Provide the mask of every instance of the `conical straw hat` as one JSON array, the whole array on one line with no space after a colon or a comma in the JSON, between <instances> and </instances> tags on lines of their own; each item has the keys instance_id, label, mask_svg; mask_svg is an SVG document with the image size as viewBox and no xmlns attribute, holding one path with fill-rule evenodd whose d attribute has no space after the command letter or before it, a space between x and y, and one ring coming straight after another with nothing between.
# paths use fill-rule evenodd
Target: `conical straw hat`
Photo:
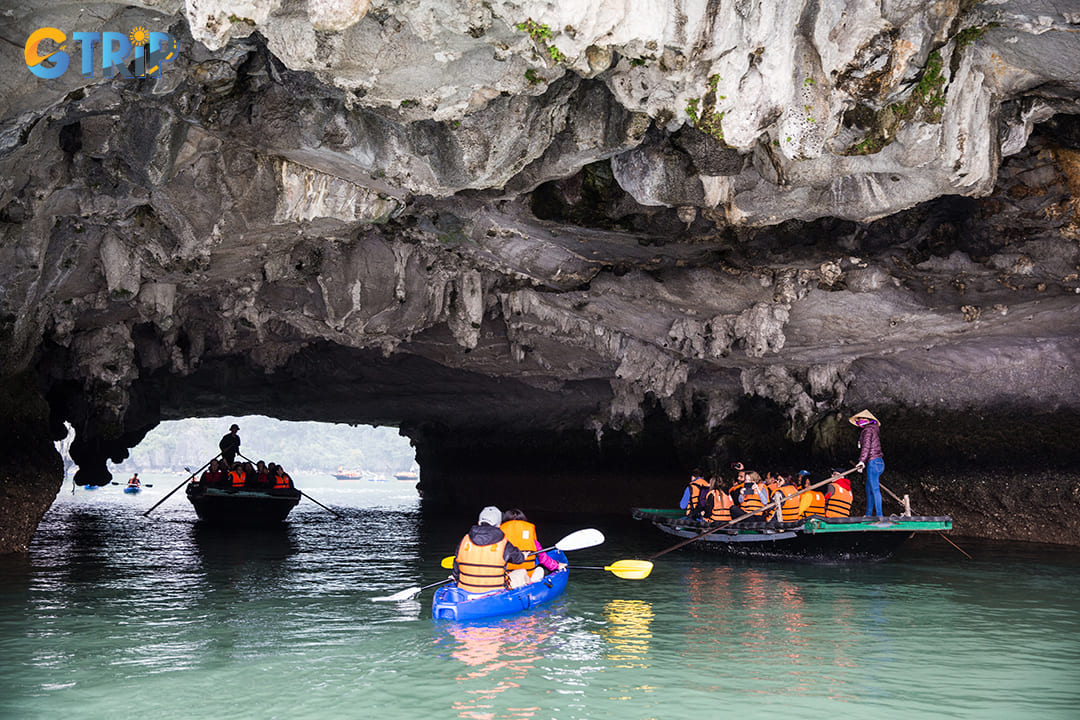
<instances>
[{"instance_id":1,"label":"conical straw hat","mask_svg":"<svg viewBox=\"0 0 1080 720\"><path fill-rule=\"evenodd\" d=\"M854 425L857 425L857 419L864 418L871 420L880 426L880 421L867 409L864 410L850 417L848 421Z\"/></svg>"}]
</instances>

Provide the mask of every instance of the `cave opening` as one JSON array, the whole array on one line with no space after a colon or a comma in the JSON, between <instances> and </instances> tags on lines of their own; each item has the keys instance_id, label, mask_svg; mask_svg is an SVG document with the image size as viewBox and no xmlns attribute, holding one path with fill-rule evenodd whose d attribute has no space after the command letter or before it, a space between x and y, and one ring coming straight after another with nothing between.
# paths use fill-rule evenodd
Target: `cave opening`
<instances>
[{"instance_id":1,"label":"cave opening","mask_svg":"<svg viewBox=\"0 0 1080 720\"><path fill-rule=\"evenodd\" d=\"M234 423L240 427L241 446L238 458L275 463L286 469L301 487L325 487L348 481L384 482L411 478L414 485L420 472L409 438L401 436L396 427L309 421L290 421L259 415L239 416L197 417L164 421L152 430L133 448L122 462L109 462L109 468L114 480L125 480L137 472L144 480L147 476L184 478L201 469L218 451L218 441Z\"/></svg>"}]
</instances>

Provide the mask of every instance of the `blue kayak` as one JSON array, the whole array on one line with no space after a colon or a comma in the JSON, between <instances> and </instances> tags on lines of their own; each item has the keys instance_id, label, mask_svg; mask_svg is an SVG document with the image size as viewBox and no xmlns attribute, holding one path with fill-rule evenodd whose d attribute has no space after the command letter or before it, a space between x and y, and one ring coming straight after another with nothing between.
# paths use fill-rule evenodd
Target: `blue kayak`
<instances>
[{"instance_id":1,"label":"blue kayak","mask_svg":"<svg viewBox=\"0 0 1080 720\"><path fill-rule=\"evenodd\" d=\"M136 494L141 492L141 487L129 485L124 488L123 491L125 493L132 494Z\"/></svg>"},{"instance_id":2,"label":"blue kayak","mask_svg":"<svg viewBox=\"0 0 1080 720\"><path fill-rule=\"evenodd\" d=\"M470 594L458 588L455 583L440 588L435 592L432 607L432 615L434 619L471 620L520 612L557 598L565 591L569 574L567 568L548 575L538 582L517 588L477 595ZM561 563L567 562L565 554L558 549L547 552L550 557Z\"/></svg>"}]
</instances>

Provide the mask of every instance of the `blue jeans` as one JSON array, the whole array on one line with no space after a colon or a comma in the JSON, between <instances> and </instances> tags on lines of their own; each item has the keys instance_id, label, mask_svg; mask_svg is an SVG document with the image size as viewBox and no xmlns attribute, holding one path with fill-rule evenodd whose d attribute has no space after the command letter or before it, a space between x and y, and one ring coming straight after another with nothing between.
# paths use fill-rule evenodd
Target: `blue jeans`
<instances>
[{"instance_id":1,"label":"blue jeans","mask_svg":"<svg viewBox=\"0 0 1080 720\"><path fill-rule=\"evenodd\" d=\"M880 517L882 516L882 506L881 493L879 485L879 479L884 470L884 462L882 458L875 458L868 461L866 468L866 495L867 507L865 515Z\"/></svg>"}]
</instances>

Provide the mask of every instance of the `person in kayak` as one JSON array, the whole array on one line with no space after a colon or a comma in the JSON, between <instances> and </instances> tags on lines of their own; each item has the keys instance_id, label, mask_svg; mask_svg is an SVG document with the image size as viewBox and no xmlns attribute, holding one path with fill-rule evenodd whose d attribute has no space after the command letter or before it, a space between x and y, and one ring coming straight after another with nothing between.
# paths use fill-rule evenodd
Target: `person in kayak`
<instances>
[{"instance_id":1,"label":"person in kayak","mask_svg":"<svg viewBox=\"0 0 1080 720\"><path fill-rule=\"evenodd\" d=\"M502 513L497 507L487 506L481 512L477 522L460 541L452 568L452 576L460 589L472 594L488 593L508 587L507 563L525 563L526 554L509 542L501 529Z\"/></svg>"},{"instance_id":2,"label":"person in kayak","mask_svg":"<svg viewBox=\"0 0 1080 720\"><path fill-rule=\"evenodd\" d=\"M542 546L537 538L535 525L529 521L521 509L511 509L503 512L500 528L511 544L526 553L537 553L527 557L524 563L507 563L509 588L519 587L530 582L536 582L542 579L545 573L552 573L560 570L560 564L541 550Z\"/></svg>"},{"instance_id":3,"label":"person in kayak","mask_svg":"<svg viewBox=\"0 0 1080 720\"><path fill-rule=\"evenodd\" d=\"M134 473L132 477L128 480L127 487L140 487L141 483L138 477L138 473Z\"/></svg>"}]
</instances>

